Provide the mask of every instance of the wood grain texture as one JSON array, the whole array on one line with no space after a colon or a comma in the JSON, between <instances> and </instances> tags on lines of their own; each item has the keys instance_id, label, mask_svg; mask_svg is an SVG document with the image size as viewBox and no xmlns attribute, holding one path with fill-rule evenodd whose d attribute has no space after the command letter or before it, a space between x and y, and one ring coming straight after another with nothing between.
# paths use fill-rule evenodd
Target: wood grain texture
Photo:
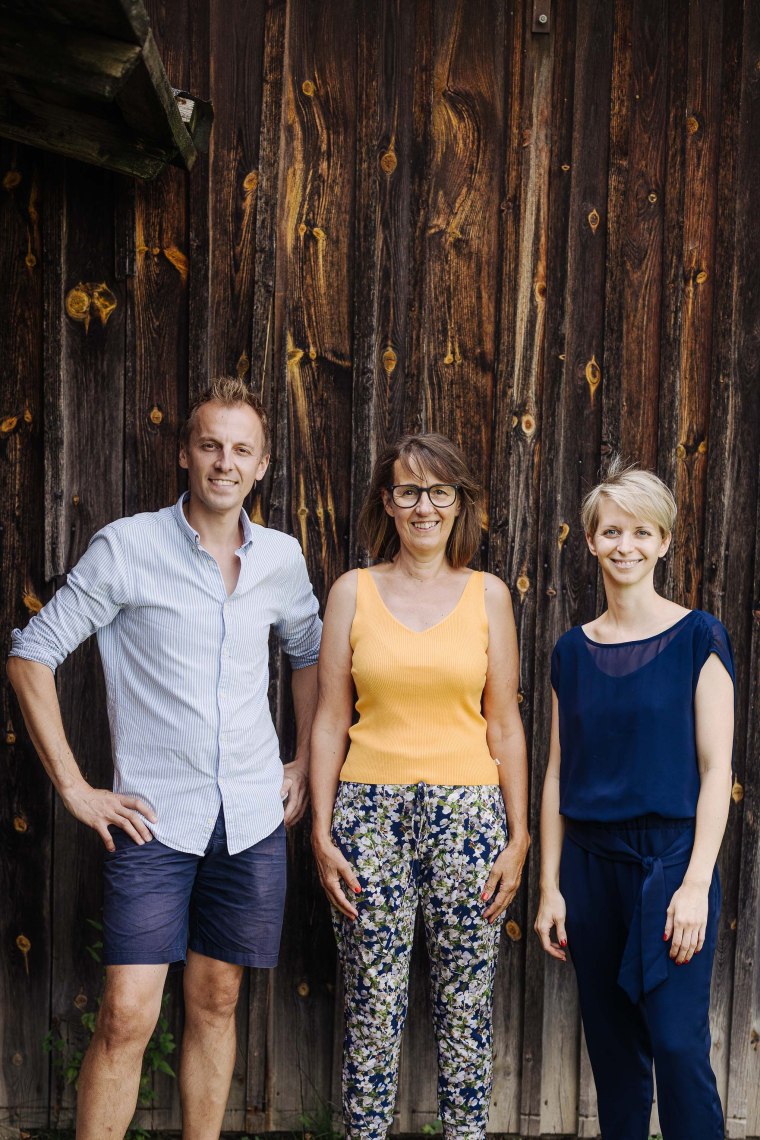
<instances>
[{"instance_id":1,"label":"wood grain texture","mask_svg":"<svg viewBox=\"0 0 760 1140\"><path fill-rule=\"evenodd\" d=\"M63 261L66 298L75 290L88 299L83 321L69 315L79 307L67 305L60 366L63 387L61 437L65 456L63 502L67 541L65 563L67 571L78 560L95 531L123 513L123 441L125 292L123 282L114 280L113 176L88 166L71 166L67 169ZM53 831L52 906L53 931L52 1018L71 1048L81 1048L86 1036L81 1026L81 1012L95 1010L103 975L86 950L98 937L88 921L100 918L102 844L98 837L73 819L56 799ZM64 723L72 750L87 779L96 787L112 786L112 766L103 676L96 644L92 638L69 657L58 672L58 689ZM59 1088L58 1121L62 1125L72 1118L74 1090Z\"/></svg>"},{"instance_id":2,"label":"wood grain texture","mask_svg":"<svg viewBox=\"0 0 760 1140\"><path fill-rule=\"evenodd\" d=\"M666 94L668 39L666 0L638 0L630 5L617 4L612 71L609 177L609 210L604 357L603 449L620 452L652 468L656 462L659 395L664 173L667 114Z\"/></svg>"},{"instance_id":3,"label":"wood grain texture","mask_svg":"<svg viewBox=\"0 0 760 1140\"><path fill-rule=\"evenodd\" d=\"M358 510L376 451L402 430L439 427L462 443L489 492L488 527L478 559L511 587L521 647L521 709L531 746L531 825L535 840L549 726L549 657L556 637L604 603L578 521L578 506L605 456L616 446L656 468L678 492L679 531L661 581L668 596L715 612L728 626L738 656L736 794L721 862L725 898L713 990L713 1056L731 1138L760 1136L758 770L758 439L760 431L758 284L760 17L751 0L571 0L552 6L550 35L531 32L532 4L451 0L246 0L149 0L152 31L171 81L214 100L213 151L188 175L172 170L148 188L66 161L0 146L0 294L4 302L0 469L8 510L0 550L10 589L2 600L8 625L26 620L23 588L44 599L99 525L125 512L158 507L177 495L176 433L189 401L216 371L240 372L261 393L273 419L273 465L251 506L253 517L298 536L322 603L335 576L364 557L355 536ZM6 696L3 879L12 900L3 927L7 950L3 981L4 1105L21 1124L70 1121L74 1096L50 1082L38 1043L52 1014L73 1044L79 1039L80 1004L91 1009L101 980L86 951L99 905L99 842L56 809L51 833L51 796ZM225 1128L251 1135L298 1127L298 1116L339 1100L341 1013L333 936L302 825L289 839L290 886L281 967L252 973L238 1013L239 1052ZM497 977L492 1134L598 1136L595 1093L580 1030L572 971L546 961L531 929L537 899L538 845L535 841L523 891L513 906ZM415 1130L436 1117L434 1048L426 986L428 964L418 933L394 1131ZM111 780L98 651L90 643L61 669L61 699L75 750L94 781ZM294 742L288 668L273 644L269 695L286 758ZM175 1135L180 1123L176 1081L165 1080L143 1122ZM31 420L2 429L22 406L28 391ZM180 982L170 982L176 1028L180 1021ZM15 942L20 920L32 945L26 957Z\"/></svg>"},{"instance_id":4,"label":"wood grain texture","mask_svg":"<svg viewBox=\"0 0 760 1140\"><path fill-rule=\"evenodd\" d=\"M210 349L209 367L212 375L228 374L251 378L251 308L253 299L256 249L255 236L259 174L258 170L266 0L252 4L229 4L221 0L210 4L211 28L210 57L212 61L211 91L215 110L215 124L211 139L209 193L209 226L210 270L214 284L211 295L209 341ZM232 59L241 61L238 66L229 66Z\"/></svg>"},{"instance_id":5,"label":"wood grain texture","mask_svg":"<svg viewBox=\"0 0 760 1140\"><path fill-rule=\"evenodd\" d=\"M3 141L0 147L0 278L3 284L5 318L0 323L0 352L5 363L0 384L0 500L4 505L0 539L0 563L4 587L0 600L4 630L25 625L36 599L47 600L43 569L44 517L34 504L44 501L42 310L43 284L42 213L43 177L39 154ZM4 1062L0 1084L0 1113L14 1124L27 1119L44 1126L50 1092L48 1067L39 1045L48 1028L51 930L47 883L49 864L51 798L46 778L29 741L10 685L3 679L0 740L4 776L0 798L0 888L4 902L0 924L4 966L0 974L0 1037Z\"/></svg>"}]
</instances>

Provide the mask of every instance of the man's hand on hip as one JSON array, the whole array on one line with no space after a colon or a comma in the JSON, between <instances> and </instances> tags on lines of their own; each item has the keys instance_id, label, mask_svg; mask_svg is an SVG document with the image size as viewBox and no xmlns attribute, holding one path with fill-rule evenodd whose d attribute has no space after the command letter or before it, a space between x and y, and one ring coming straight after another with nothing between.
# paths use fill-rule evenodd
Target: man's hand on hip
<instances>
[{"instance_id":1,"label":"man's hand on hip","mask_svg":"<svg viewBox=\"0 0 760 1140\"><path fill-rule=\"evenodd\" d=\"M302 818L308 802L308 772L297 760L283 766L284 774L283 783L281 787L281 796L284 808L284 820L286 827L292 826Z\"/></svg>"},{"instance_id":2,"label":"man's hand on hip","mask_svg":"<svg viewBox=\"0 0 760 1140\"><path fill-rule=\"evenodd\" d=\"M74 817L95 830L101 838L108 851L115 851L115 846L108 830L109 825L118 826L138 845L148 842L154 837L138 813L138 812L154 823L158 820L152 809L137 797L118 794L104 789L96 789L86 784L64 797L64 804Z\"/></svg>"}]
</instances>

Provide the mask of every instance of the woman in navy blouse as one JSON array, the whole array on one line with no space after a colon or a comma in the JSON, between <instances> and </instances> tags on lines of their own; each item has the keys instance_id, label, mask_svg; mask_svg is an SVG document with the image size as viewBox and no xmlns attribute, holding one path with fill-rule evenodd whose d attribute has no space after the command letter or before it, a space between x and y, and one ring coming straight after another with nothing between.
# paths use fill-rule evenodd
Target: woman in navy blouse
<instances>
[{"instance_id":1,"label":"woman in navy blouse","mask_svg":"<svg viewBox=\"0 0 760 1140\"><path fill-rule=\"evenodd\" d=\"M677 508L671 492L654 474L614 462L606 479L585 498L581 517L589 548L600 562L608 607L595 621L571 629L558 640L552 656L553 715L550 752L542 799L540 903L535 928L548 955L563 961L570 950L578 981L583 1025L597 1089L600 1126L604 1140L647 1140L653 1095L652 1063L656 1068L660 1122L664 1140L723 1140L723 1116L709 1057L709 994L720 904L720 887L715 866L731 800L734 666L728 633L718 620L701 610L688 610L660 596L654 589L654 568L669 548Z\"/></svg>"}]
</instances>

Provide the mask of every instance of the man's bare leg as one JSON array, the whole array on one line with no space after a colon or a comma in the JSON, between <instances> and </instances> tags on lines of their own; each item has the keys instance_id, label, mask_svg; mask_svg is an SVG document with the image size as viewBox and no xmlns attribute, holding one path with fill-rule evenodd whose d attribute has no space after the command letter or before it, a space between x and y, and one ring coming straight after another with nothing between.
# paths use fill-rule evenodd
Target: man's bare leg
<instances>
[{"instance_id":1,"label":"man's bare leg","mask_svg":"<svg viewBox=\"0 0 760 1140\"><path fill-rule=\"evenodd\" d=\"M182 1140L218 1140L228 1099L236 1052L235 1014L243 971L243 967L213 959L188 950L184 981L185 1015L179 1074L183 1121Z\"/></svg>"},{"instance_id":2,"label":"man's bare leg","mask_svg":"<svg viewBox=\"0 0 760 1140\"><path fill-rule=\"evenodd\" d=\"M136 1108L143 1054L158 1019L168 965L117 965L106 967L106 984L94 1034L82 1064L78 1092L76 1140L123 1140Z\"/></svg>"}]
</instances>

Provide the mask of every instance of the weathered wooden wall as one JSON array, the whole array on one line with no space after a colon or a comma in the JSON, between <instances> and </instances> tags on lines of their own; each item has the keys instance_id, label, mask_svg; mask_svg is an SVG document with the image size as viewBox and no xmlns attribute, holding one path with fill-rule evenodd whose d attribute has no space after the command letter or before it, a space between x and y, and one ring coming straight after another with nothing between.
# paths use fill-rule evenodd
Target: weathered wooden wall
<instances>
[{"instance_id":1,"label":"weathered wooden wall","mask_svg":"<svg viewBox=\"0 0 760 1140\"><path fill-rule=\"evenodd\" d=\"M262 519L299 536L321 598L336 575L359 559L354 522L374 454L404 427L444 429L462 443L484 481L490 506L479 562L504 577L513 592L522 652L522 709L532 751L533 831L548 735L548 657L558 633L596 613L601 592L577 522L579 500L611 447L654 466L676 489L681 513L663 584L676 601L714 611L730 628L739 667L735 802L721 859L725 900L714 982L714 1059L731 1137L760 1137L760 835L760 577L758 451L760 431L760 6L753 0L563 0L554 4L549 35L533 33L531 0L148 0L154 31L172 84L214 99L216 118L210 155L188 177L173 169L149 186L6 144L0 145L0 480L4 629L23 622L83 550L90 533L113 517L166 504L178 494L176 434L189 400L213 373L237 371L264 393L275 423L274 461L258 509ZM40 1044L51 1021L76 1045L80 1012L95 1005L99 971L86 951L99 905L98 843L55 804L8 693L3 692L0 809L2 1115L29 1126L71 1120L72 1095L51 1074ZM301 828L291 837L292 877L282 963L275 975L254 971L240 1014L240 1053L227 1117L233 1131L290 1128L303 1110L338 1098L339 1001L332 936ZM491 1129L513 1135L598 1135L593 1087L581 1038L571 970L545 960L530 932L538 881L535 850L505 938L496 1001L497 1073ZM97 650L87 644L60 672L60 692L72 743L90 779L108 780L109 752ZM412 1132L436 1116L434 1055L419 955L402 1066L398 1129ZM176 1084L164 1078L148 1120L157 1128L177 1127ZM290 737L287 686L275 658L271 695L286 746ZM75 320L65 306L72 289L90 321Z\"/></svg>"}]
</instances>

